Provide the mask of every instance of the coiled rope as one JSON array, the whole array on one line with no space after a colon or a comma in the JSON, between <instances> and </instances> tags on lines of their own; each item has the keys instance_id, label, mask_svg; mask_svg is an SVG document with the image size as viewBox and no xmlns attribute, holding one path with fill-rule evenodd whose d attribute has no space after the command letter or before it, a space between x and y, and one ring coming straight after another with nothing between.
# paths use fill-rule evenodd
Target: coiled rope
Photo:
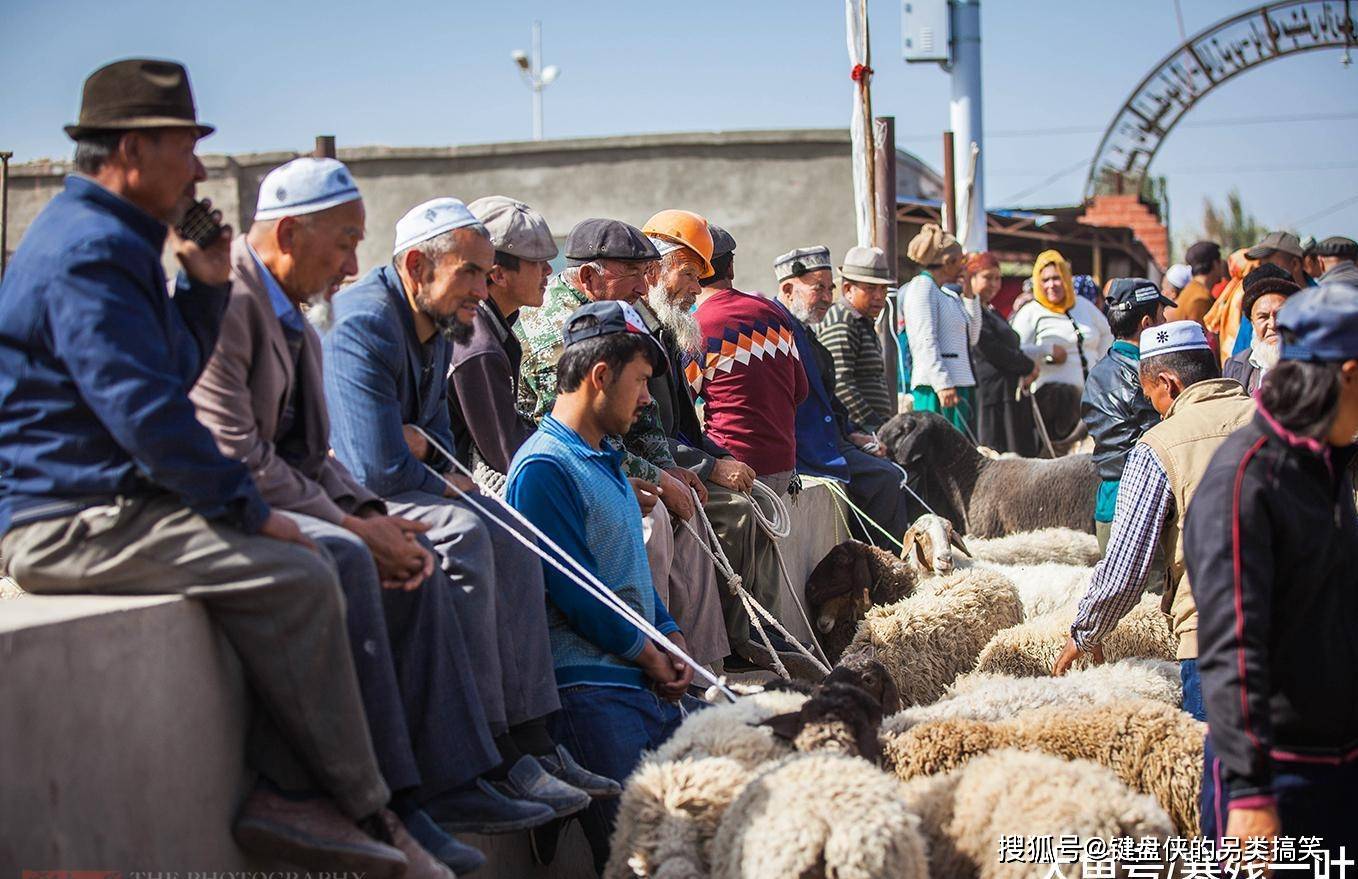
<instances>
[{"instance_id":1,"label":"coiled rope","mask_svg":"<svg viewBox=\"0 0 1358 879\"><path fill-rule=\"evenodd\" d=\"M725 683L697 662L604 584L578 561L563 550L539 528L518 510L507 504L502 507L514 519L560 558L554 557L483 504L470 493L465 492L446 476L425 463L425 467L484 517L500 526L517 541L580 587L606 607L643 633L659 647L687 664L714 688L734 703L737 696ZM417 432L464 476L474 479L473 474L442 445L419 426L414 426Z\"/></svg>"}]
</instances>

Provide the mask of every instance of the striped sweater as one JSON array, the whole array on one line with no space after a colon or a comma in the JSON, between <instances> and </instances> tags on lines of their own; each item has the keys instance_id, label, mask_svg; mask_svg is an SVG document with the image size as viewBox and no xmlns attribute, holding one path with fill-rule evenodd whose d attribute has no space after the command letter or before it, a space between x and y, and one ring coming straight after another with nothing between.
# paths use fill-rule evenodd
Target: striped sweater
<instances>
[{"instance_id":1,"label":"striped sweater","mask_svg":"<svg viewBox=\"0 0 1358 879\"><path fill-rule=\"evenodd\" d=\"M875 431L895 413L886 383L883 349L872 320L859 314L842 301L836 301L816 328L816 336L833 357L835 367L836 395L847 410L851 419L868 430Z\"/></svg>"}]
</instances>

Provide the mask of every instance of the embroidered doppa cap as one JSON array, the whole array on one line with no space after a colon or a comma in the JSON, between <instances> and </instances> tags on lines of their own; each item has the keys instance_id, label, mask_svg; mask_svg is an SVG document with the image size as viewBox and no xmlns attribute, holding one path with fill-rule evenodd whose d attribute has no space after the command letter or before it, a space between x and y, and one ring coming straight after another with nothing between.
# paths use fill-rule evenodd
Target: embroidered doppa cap
<instances>
[{"instance_id":1,"label":"embroidered doppa cap","mask_svg":"<svg viewBox=\"0 0 1358 879\"><path fill-rule=\"evenodd\" d=\"M318 212L362 198L348 167L336 159L300 157L270 171L261 183L254 217L256 221L276 220L286 216L300 216Z\"/></svg>"},{"instance_id":2,"label":"embroidered doppa cap","mask_svg":"<svg viewBox=\"0 0 1358 879\"><path fill-rule=\"evenodd\" d=\"M778 283L791 278L798 277L809 272L832 268L830 252L828 247L822 245L799 248L783 254L774 260L774 269Z\"/></svg>"},{"instance_id":3,"label":"embroidered doppa cap","mask_svg":"<svg viewBox=\"0 0 1358 879\"><path fill-rule=\"evenodd\" d=\"M398 254L407 249L455 229L473 227L479 230L483 235L487 234L484 226L459 198L439 197L425 202L413 208L397 221L393 255Z\"/></svg>"},{"instance_id":4,"label":"embroidered doppa cap","mask_svg":"<svg viewBox=\"0 0 1358 879\"><path fill-rule=\"evenodd\" d=\"M474 200L467 208L484 226L496 251L531 261L546 261L555 258L559 252L547 223L540 213L525 203L505 196L489 196Z\"/></svg>"},{"instance_id":5,"label":"embroidered doppa cap","mask_svg":"<svg viewBox=\"0 0 1358 879\"><path fill-rule=\"evenodd\" d=\"M1182 320L1166 323L1143 332L1140 342L1140 356L1143 361L1154 356L1190 350L1210 350L1203 326L1195 321Z\"/></svg>"},{"instance_id":6,"label":"embroidered doppa cap","mask_svg":"<svg viewBox=\"0 0 1358 879\"><path fill-rule=\"evenodd\" d=\"M1343 282L1327 282L1292 295L1279 311L1276 320L1281 338L1281 356L1283 360L1318 362L1339 362L1358 358L1358 286Z\"/></svg>"}]
</instances>

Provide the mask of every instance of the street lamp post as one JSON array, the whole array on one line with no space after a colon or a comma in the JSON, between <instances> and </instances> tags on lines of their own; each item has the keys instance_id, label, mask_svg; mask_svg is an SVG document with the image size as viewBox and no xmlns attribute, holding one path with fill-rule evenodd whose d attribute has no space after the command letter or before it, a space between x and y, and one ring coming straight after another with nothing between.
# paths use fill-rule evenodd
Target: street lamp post
<instances>
[{"instance_id":1,"label":"street lamp post","mask_svg":"<svg viewBox=\"0 0 1358 879\"><path fill-rule=\"evenodd\" d=\"M541 21L534 21L532 28L532 54L531 58L521 50L513 50L512 57L525 81L532 90L533 132L533 140L543 140L543 121L542 90L559 76L560 70L556 65L542 66L541 37Z\"/></svg>"}]
</instances>

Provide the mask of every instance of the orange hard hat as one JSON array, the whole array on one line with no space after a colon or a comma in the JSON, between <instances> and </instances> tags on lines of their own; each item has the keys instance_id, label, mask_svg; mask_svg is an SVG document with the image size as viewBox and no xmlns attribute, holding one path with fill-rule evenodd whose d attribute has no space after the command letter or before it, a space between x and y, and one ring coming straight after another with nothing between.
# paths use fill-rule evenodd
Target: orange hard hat
<instances>
[{"instance_id":1,"label":"orange hard hat","mask_svg":"<svg viewBox=\"0 0 1358 879\"><path fill-rule=\"evenodd\" d=\"M703 278L710 277L715 273L711 263L714 246L712 237L706 219L695 213L685 210L671 209L658 212L647 221L642 230L644 234L661 238L686 247L695 253L703 263Z\"/></svg>"}]
</instances>

